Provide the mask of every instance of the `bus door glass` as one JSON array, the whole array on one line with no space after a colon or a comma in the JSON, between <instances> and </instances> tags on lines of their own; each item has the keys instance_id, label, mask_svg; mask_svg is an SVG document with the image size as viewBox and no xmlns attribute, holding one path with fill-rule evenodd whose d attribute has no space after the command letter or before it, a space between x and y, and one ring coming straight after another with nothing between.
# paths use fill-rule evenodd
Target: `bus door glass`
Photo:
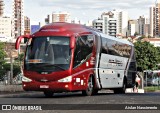
<instances>
[{"instance_id":1,"label":"bus door glass","mask_svg":"<svg viewBox=\"0 0 160 113\"><path fill-rule=\"evenodd\" d=\"M74 55L74 66L72 67L76 67L84 62L88 59L92 52L93 48L93 44L94 36L92 35L82 35L84 36L80 36L76 38L76 45Z\"/></svg>"}]
</instances>

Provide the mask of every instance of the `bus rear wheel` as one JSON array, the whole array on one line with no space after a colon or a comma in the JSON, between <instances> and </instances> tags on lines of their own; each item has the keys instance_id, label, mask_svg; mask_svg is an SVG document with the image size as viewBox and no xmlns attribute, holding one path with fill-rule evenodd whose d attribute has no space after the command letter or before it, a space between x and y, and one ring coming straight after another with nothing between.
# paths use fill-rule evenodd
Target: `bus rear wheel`
<instances>
[{"instance_id":1,"label":"bus rear wheel","mask_svg":"<svg viewBox=\"0 0 160 113\"><path fill-rule=\"evenodd\" d=\"M117 94L125 94L126 88L126 82L123 82L123 84L122 88L118 88L114 89L114 93Z\"/></svg>"},{"instance_id":2,"label":"bus rear wheel","mask_svg":"<svg viewBox=\"0 0 160 113\"><path fill-rule=\"evenodd\" d=\"M87 89L82 91L82 95L89 96L91 96L92 95L94 91L94 87L93 76L90 76L88 80L88 88Z\"/></svg>"},{"instance_id":3,"label":"bus rear wheel","mask_svg":"<svg viewBox=\"0 0 160 113\"><path fill-rule=\"evenodd\" d=\"M45 98L46 97L52 97L54 93L51 91L44 91Z\"/></svg>"},{"instance_id":4,"label":"bus rear wheel","mask_svg":"<svg viewBox=\"0 0 160 113\"><path fill-rule=\"evenodd\" d=\"M124 81L123 86L120 90L121 95L122 94L125 94L126 88L126 81L125 83Z\"/></svg>"}]
</instances>

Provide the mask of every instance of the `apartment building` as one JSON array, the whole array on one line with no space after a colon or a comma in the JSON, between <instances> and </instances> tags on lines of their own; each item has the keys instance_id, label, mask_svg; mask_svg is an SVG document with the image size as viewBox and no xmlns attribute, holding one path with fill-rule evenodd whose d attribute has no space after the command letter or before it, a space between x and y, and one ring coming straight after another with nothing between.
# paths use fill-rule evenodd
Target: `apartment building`
<instances>
[{"instance_id":1,"label":"apartment building","mask_svg":"<svg viewBox=\"0 0 160 113\"><path fill-rule=\"evenodd\" d=\"M3 0L0 0L0 17L4 16L3 15L4 9L4 5Z\"/></svg>"},{"instance_id":2,"label":"apartment building","mask_svg":"<svg viewBox=\"0 0 160 113\"><path fill-rule=\"evenodd\" d=\"M155 5L151 7L150 8L150 35L153 37L159 37L160 35L160 0L157 0Z\"/></svg>"},{"instance_id":3,"label":"apartment building","mask_svg":"<svg viewBox=\"0 0 160 113\"><path fill-rule=\"evenodd\" d=\"M67 22L71 23L70 13L66 12L53 12L52 15L52 22Z\"/></svg>"},{"instance_id":4,"label":"apartment building","mask_svg":"<svg viewBox=\"0 0 160 113\"><path fill-rule=\"evenodd\" d=\"M139 31L138 25L138 21L136 20L129 20L128 23L128 32L127 36L134 36L136 32L137 34Z\"/></svg>"},{"instance_id":5,"label":"apartment building","mask_svg":"<svg viewBox=\"0 0 160 113\"><path fill-rule=\"evenodd\" d=\"M12 31L12 37L17 38L19 36L24 34L24 7L23 3L24 5L24 0L14 0L13 3L13 13L12 28L13 26Z\"/></svg>"},{"instance_id":6,"label":"apartment building","mask_svg":"<svg viewBox=\"0 0 160 113\"><path fill-rule=\"evenodd\" d=\"M24 35L26 35L30 34L30 18L26 16L24 16Z\"/></svg>"},{"instance_id":7,"label":"apartment building","mask_svg":"<svg viewBox=\"0 0 160 113\"><path fill-rule=\"evenodd\" d=\"M0 17L0 35L3 36L7 37L11 37L11 18L9 17Z\"/></svg>"},{"instance_id":8,"label":"apartment building","mask_svg":"<svg viewBox=\"0 0 160 113\"><path fill-rule=\"evenodd\" d=\"M93 28L95 28L101 31L106 34L113 36L115 36L115 37L119 35L122 36L126 36L127 32L128 24L128 13L123 11L120 11L115 10L111 11L102 13L101 18L99 18L93 21Z\"/></svg>"}]
</instances>

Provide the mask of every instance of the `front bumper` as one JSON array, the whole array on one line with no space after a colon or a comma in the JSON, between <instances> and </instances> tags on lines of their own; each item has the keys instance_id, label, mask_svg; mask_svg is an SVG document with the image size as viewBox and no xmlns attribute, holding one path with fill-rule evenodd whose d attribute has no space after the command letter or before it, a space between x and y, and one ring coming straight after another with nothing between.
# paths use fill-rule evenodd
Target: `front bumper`
<instances>
[{"instance_id":1,"label":"front bumper","mask_svg":"<svg viewBox=\"0 0 160 113\"><path fill-rule=\"evenodd\" d=\"M46 91L61 92L65 92L72 91L73 90L71 81L70 83L66 83L54 82L41 82L33 81L31 82L23 82L23 89L26 91Z\"/></svg>"}]
</instances>

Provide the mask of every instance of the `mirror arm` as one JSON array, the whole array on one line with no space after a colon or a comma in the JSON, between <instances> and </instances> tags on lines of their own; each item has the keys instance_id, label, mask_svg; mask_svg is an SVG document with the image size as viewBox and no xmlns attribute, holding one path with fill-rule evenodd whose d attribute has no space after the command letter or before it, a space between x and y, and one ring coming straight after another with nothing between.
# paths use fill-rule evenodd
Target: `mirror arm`
<instances>
[{"instance_id":1,"label":"mirror arm","mask_svg":"<svg viewBox=\"0 0 160 113\"><path fill-rule=\"evenodd\" d=\"M19 48L19 44L20 46L21 41L23 38L27 38L28 39L32 37L29 35L21 35L23 36L19 36L16 41L15 48L17 51Z\"/></svg>"}]
</instances>

